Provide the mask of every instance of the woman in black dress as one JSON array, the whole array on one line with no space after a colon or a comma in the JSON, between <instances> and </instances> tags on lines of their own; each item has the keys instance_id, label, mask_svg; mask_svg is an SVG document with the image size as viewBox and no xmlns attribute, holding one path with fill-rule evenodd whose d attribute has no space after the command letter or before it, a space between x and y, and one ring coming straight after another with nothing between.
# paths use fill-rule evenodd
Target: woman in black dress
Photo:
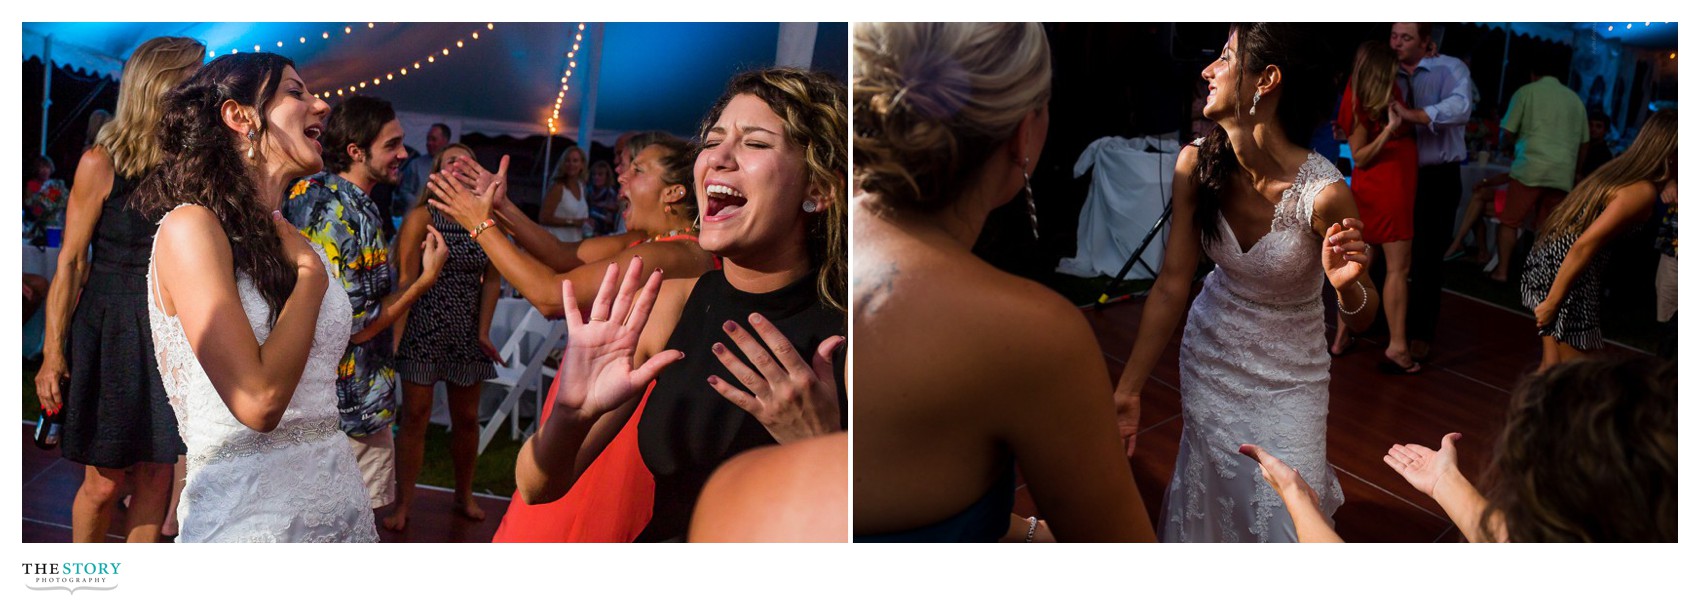
<instances>
[{"instance_id":1,"label":"woman in black dress","mask_svg":"<svg viewBox=\"0 0 1700 605\"><path fill-rule=\"evenodd\" d=\"M446 381L451 423L451 456L453 460L456 512L477 521L485 517L471 495L479 438L478 409L483 381L496 376L491 359L500 359L489 335L502 277L466 229L425 202L408 212L397 238L396 253L402 281L410 282L421 274L424 262L419 252L430 228L440 233L448 249L448 258L434 286L423 294L408 314L397 350L396 368L402 382L403 410L397 442L397 505L383 522L387 530L405 529L424 452L424 439L434 400L434 384ZM457 158L475 158L470 147L453 143L437 153L431 172L437 174ZM423 200L430 200L436 194L426 191Z\"/></svg>"},{"instance_id":2,"label":"woman in black dress","mask_svg":"<svg viewBox=\"0 0 1700 605\"><path fill-rule=\"evenodd\" d=\"M146 270L156 225L129 206L133 186L160 162L162 154L153 132L164 93L187 78L202 64L206 48L190 38L164 37L147 40L132 53L122 75L116 116L81 158L74 181L57 273L48 295L42 366L35 381L43 410L63 412L62 452L65 458L86 465L84 479L72 504L72 539L81 542L105 542L112 511L127 478L133 483L127 537L132 542L156 542L169 503L173 464L185 450L156 366L146 307ZM92 239L93 257L87 253Z\"/></svg>"},{"instance_id":3,"label":"woman in black dress","mask_svg":"<svg viewBox=\"0 0 1700 605\"><path fill-rule=\"evenodd\" d=\"M1677 118L1675 110L1663 110L1649 118L1626 153L1606 163L1577 185L1542 226L1525 266L1522 283L1522 303L1534 313L1543 351L1539 372L1603 347L1601 300L1604 294L1603 274L1609 263L1609 243L1650 219L1660 189L1676 177L1677 139Z\"/></svg>"},{"instance_id":4,"label":"woman in black dress","mask_svg":"<svg viewBox=\"0 0 1700 605\"><path fill-rule=\"evenodd\" d=\"M527 502L547 502L563 496L625 422L623 411L641 404L637 437L643 460L655 477L654 514L638 541L683 540L695 503L709 474L726 459L759 445L790 442L843 429L847 411L844 376L846 260L845 240L846 102L844 85L823 74L775 67L736 75L705 121L694 172L703 248L724 257L724 269L662 283L660 273L651 273L644 285L640 259L630 264L622 282L613 267L608 270L586 320L569 307L569 347L562 363L563 378L550 421L522 447L515 474L521 495Z\"/></svg>"}]
</instances>

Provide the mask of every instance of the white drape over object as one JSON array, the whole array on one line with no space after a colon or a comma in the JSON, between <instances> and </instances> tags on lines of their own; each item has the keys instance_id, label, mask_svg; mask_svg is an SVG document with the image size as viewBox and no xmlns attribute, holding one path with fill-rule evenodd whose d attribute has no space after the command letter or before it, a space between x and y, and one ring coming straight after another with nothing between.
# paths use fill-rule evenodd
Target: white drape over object
<instances>
[{"instance_id":1,"label":"white drape over object","mask_svg":"<svg viewBox=\"0 0 1700 605\"><path fill-rule=\"evenodd\" d=\"M1160 218L1165 201L1171 193L1174 169L1178 158L1179 142L1171 136L1134 138L1104 137L1091 143L1077 160L1074 170L1076 179L1093 171L1089 193L1081 211L1077 232L1077 254L1072 258L1061 259L1057 272L1081 277L1114 276L1133 253L1149 230ZM1142 255L1143 261L1153 269L1160 268L1167 238L1166 230L1148 246ZM1153 279L1155 274L1136 264L1127 275L1127 279Z\"/></svg>"}]
</instances>

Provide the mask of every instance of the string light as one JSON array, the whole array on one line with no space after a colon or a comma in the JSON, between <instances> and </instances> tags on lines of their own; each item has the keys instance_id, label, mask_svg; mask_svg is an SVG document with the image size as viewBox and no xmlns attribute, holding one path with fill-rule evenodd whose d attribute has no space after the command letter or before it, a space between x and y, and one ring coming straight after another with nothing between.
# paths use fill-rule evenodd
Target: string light
<instances>
[{"instance_id":1,"label":"string light","mask_svg":"<svg viewBox=\"0 0 1700 605\"><path fill-rule=\"evenodd\" d=\"M285 49L287 38L274 40L275 47ZM299 44L307 44L309 37L304 35L296 37ZM260 52L266 47L262 44L254 44L254 52ZM327 40L331 37L328 30L321 32L321 39ZM231 48L231 54L238 54L241 47ZM345 33L352 33L352 27L344 27ZM375 28L375 23L369 22L367 25L369 29ZM215 57L217 52L209 51L209 57Z\"/></svg>"},{"instance_id":2,"label":"string light","mask_svg":"<svg viewBox=\"0 0 1700 605\"><path fill-rule=\"evenodd\" d=\"M583 32L586 28L585 22L578 22L571 49L566 54L567 65L560 80L561 87L553 106L553 110L546 122L551 135L558 131L557 124L566 95L570 88L570 79L576 66L576 56L580 49L580 44L583 40Z\"/></svg>"},{"instance_id":3,"label":"string light","mask_svg":"<svg viewBox=\"0 0 1700 605\"><path fill-rule=\"evenodd\" d=\"M411 61L411 69L404 64L399 67L376 74L370 78L372 86L380 86L384 83L396 80L397 76L406 77L415 73L427 66L436 63L439 52L431 52L421 60ZM345 87L351 93L368 85L363 79ZM465 48L467 42L463 39L456 39L455 48ZM440 49L440 55L446 57L451 53L449 47L445 46ZM473 31L470 37L474 40L481 39L479 32ZM494 23L486 23L486 29L494 30ZM340 97L342 89L337 89ZM376 24L368 23L369 28Z\"/></svg>"}]
</instances>

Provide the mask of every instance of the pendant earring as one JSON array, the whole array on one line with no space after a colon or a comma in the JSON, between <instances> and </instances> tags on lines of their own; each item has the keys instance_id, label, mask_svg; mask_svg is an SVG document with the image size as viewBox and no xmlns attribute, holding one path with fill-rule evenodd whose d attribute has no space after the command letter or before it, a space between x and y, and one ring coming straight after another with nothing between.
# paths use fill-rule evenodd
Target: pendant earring
<instances>
[{"instance_id":1,"label":"pendant earring","mask_svg":"<svg viewBox=\"0 0 1700 605\"><path fill-rule=\"evenodd\" d=\"M1023 185L1031 229L1035 240L1039 239L1037 224L1036 207L1031 187L1030 176L1027 169L1029 160L1025 156L1022 162L1022 172L1024 181Z\"/></svg>"},{"instance_id":2,"label":"pendant earring","mask_svg":"<svg viewBox=\"0 0 1700 605\"><path fill-rule=\"evenodd\" d=\"M802 210L806 213L816 213L819 209L819 204L813 199L807 199L802 206Z\"/></svg>"},{"instance_id":3,"label":"pendant earring","mask_svg":"<svg viewBox=\"0 0 1700 605\"><path fill-rule=\"evenodd\" d=\"M255 148L257 145L257 133L253 130L248 130L246 137L249 142L249 146L246 155L248 159L253 159Z\"/></svg>"},{"instance_id":4,"label":"pendant earring","mask_svg":"<svg viewBox=\"0 0 1700 605\"><path fill-rule=\"evenodd\" d=\"M1261 96L1260 91L1254 91L1252 99L1252 105L1250 109L1249 114L1254 116L1256 115L1257 105L1260 100Z\"/></svg>"}]
</instances>

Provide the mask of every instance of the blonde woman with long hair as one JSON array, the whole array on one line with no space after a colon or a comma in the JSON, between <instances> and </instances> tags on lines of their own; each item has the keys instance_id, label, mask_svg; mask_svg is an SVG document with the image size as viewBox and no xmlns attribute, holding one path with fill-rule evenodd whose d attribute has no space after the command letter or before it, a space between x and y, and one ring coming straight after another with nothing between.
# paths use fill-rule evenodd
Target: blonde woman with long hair
<instances>
[{"instance_id":1,"label":"blonde woman with long hair","mask_svg":"<svg viewBox=\"0 0 1700 605\"><path fill-rule=\"evenodd\" d=\"M1677 111L1663 110L1649 118L1627 152L1602 166L1577 186L1551 214L1539 232L1526 264L1522 283L1523 305L1534 312L1542 343L1541 371L1603 347L1600 304L1603 273L1608 264L1609 243L1649 219L1661 188L1676 178L1677 142Z\"/></svg>"},{"instance_id":2,"label":"blonde woman with long hair","mask_svg":"<svg viewBox=\"0 0 1700 605\"><path fill-rule=\"evenodd\" d=\"M72 540L80 542L105 542L113 508L127 480L133 484L126 539L133 542L156 542L169 503L173 463L186 451L155 364L146 308L146 268L156 225L129 205L135 185L161 162L164 155L155 134L165 92L189 77L202 63L206 49L194 39L164 36L143 42L132 54L122 73L116 116L99 133L79 161L67 211L64 243L47 301L42 365L35 381L43 411L64 414L63 457L86 465L83 482L72 503Z\"/></svg>"}]
</instances>

